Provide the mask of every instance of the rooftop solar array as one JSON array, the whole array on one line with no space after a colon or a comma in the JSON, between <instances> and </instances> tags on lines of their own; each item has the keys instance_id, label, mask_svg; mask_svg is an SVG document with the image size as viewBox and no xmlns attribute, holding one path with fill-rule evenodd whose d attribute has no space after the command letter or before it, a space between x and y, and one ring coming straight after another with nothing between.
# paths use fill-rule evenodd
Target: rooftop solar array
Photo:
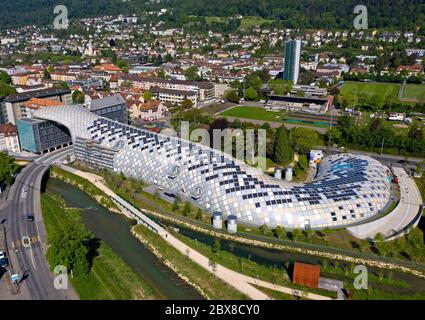
<instances>
[{"instance_id":1,"label":"rooftop solar array","mask_svg":"<svg viewBox=\"0 0 425 320\"><path fill-rule=\"evenodd\" d=\"M240 222L258 226L265 224L271 227L279 225L288 228L304 228L321 229L329 227L340 227L360 222L377 214L384 209L390 200L390 185L387 178L387 168L374 159L360 155L342 154L325 158L322 162L316 179L308 184L291 184L263 174L258 170L239 161L226 154L199 144L150 132L91 114L83 108L72 106L54 108L46 108L35 115L41 118L56 121L64 124L72 131L72 135L99 141L103 146L116 149L120 148L114 159L114 171L163 187L189 199L210 212L221 211L224 216L235 215ZM77 118L71 119L65 115L70 115Z\"/></svg>"}]
</instances>

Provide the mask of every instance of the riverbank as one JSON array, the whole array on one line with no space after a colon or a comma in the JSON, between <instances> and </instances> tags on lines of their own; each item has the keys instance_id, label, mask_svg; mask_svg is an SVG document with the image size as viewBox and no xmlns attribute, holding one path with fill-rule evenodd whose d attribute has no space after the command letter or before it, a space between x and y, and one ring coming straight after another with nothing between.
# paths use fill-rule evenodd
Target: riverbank
<instances>
[{"instance_id":1,"label":"riverbank","mask_svg":"<svg viewBox=\"0 0 425 320\"><path fill-rule=\"evenodd\" d=\"M97 239L92 235L89 241L88 249L90 253L91 264L89 272L86 274L74 275L69 278L80 299L87 300L122 300L145 299L157 299L159 298L151 287L145 282L119 257L112 250L104 241ZM44 193L41 197L41 207L47 233L47 243L50 247L52 239L59 235L57 234L71 225L78 229L88 232L81 220L81 210L79 209L66 207L63 200L59 195L51 193ZM54 266L52 255L47 255L50 264ZM67 258L63 257L65 266Z\"/></svg>"},{"instance_id":2,"label":"riverbank","mask_svg":"<svg viewBox=\"0 0 425 320\"><path fill-rule=\"evenodd\" d=\"M258 284L267 288L272 288L284 293L295 294L302 294L308 299L317 300L329 300L329 297L313 293L305 292L297 290L298 293L294 292L294 289L282 286L277 286L272 283L264 281L239 273L215 263L205 256L194 250L176 238L171 234L167 232L163 232L158 235L170 245L176 249L182 254L186 255L189 259L201 266L205 270L212 273L219 278L228 284L234 287L239 291L254 299L269 299L270 297L254 287L252 284ZM94 174L85 172L66 166L61 166L61 168L90 181L106 194L112 197L118 197L115 193L105 185L102 178ZM137 214L137 209L132 213L141 217L146 216L146 214L139 211Z\"/></svg>"},{"instance_id":3,"label":"riverbank","mask_svg":"<svg viewBox=\"0 0 425 320\"><path fill-rule=\"evenodd\" d=\"M217 278L213 284L211 281L211 274L195 263L189 260L185 256L169 245L159 236L149 231L142 238L141 235L136 235L133 231L132 234L140 241L168 267L172 270L186 283L195 289L206 299L237 300L248 299L248 297L228 285L223 281ZM88 181L82 178L57 167L53 167L51 176L59 179L76 187L85 192L103 206L104 201L99 201L99 199L109 199L102 191L94 186ZM124 214L119 210L114 210L114 212ZM89 189L91 192L84 191ZM154 247L151 242L155 243Z\"/></svg>"},{"instance_id":4,"label":"riverbank","mask_svg":"<svg viewBox=\"0 0 425 320\"><path fill-rule=\"evenodd\" d=\"M153 253L169 267L176 272L179 276L196 289L207 299L222 300L245 300L249 298L210 273L194 262L193 262L166 242L162 237L152 232L142 225L137 225L132 228L132 233L137 239L150 248Z\"/></svg>"},{"instance_id":5,"label":"riverbank","mask_svg":"<svg viewBox=\"0 0 425 320\"><path fill-rule=\"evenodd\" d=\"M49 176L53 178L57 178L78 188L89 195L94 199L101 205L107 208L107 209L116 213L121 213L117 206L111 201L109 197L104 194L101 190L85 179L78 176L72 174L56 166L52 166L49 172Z\"/></svg>"}]
</instances>

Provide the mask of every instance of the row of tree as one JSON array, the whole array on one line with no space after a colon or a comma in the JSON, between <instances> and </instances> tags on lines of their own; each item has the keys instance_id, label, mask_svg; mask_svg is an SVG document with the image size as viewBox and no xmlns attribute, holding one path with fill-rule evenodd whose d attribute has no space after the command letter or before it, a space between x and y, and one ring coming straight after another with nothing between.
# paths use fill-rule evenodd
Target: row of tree
<instances>
[{"instance_id":1,"label":"row of tree","mask_svg":"<svg viewBox=\"0 0 425 320\"><path fill-rule=\"evenodd\" d=\"M326 136L328 143L335 144L355 149L377 151L381 150L385 153L390 153L410 155L425 157L425 130L424 126L417 124L411 126L407 134L399 133L393 126L382 119L378 118L372 119L369 124L361 125L356 125L353 118L349 116L343 116L338 119L337 126L329 129Z\"/></svg>"}]
</instances>

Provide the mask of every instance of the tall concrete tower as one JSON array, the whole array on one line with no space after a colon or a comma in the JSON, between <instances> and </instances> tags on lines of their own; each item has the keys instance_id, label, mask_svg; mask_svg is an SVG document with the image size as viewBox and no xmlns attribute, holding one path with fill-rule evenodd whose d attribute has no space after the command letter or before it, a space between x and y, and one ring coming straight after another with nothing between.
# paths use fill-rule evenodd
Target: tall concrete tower
<instances>
[{"instance_id":1,"label":"tall concrete tower","mask_svg":"<svg viewBox=\"0 0 425 320\"><path fill-rule=\"evenodd\" d=\"M301 40L298 39L294 40L289 40L285 42L285 58L284 67L283 80L288 81L292 81L294 85L298 83L299 73L300 62L301 48Z\"/></svg>"}]
</instances>

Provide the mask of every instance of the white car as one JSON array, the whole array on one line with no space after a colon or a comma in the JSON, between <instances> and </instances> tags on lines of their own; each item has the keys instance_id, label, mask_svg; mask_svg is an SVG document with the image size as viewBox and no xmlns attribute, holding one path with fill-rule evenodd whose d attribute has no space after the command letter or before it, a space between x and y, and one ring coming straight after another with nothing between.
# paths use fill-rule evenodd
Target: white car
<instances>
[{"instance_id":1,"label":"white car","mask_svg":"<svg viewBox=\"0 0 425 320\"><path fill-rule=\"evenodd\" d=\"M0 260L4 259L5 257L5 253L1 251L0 252Z\"/></svg>"}]
</instances>

